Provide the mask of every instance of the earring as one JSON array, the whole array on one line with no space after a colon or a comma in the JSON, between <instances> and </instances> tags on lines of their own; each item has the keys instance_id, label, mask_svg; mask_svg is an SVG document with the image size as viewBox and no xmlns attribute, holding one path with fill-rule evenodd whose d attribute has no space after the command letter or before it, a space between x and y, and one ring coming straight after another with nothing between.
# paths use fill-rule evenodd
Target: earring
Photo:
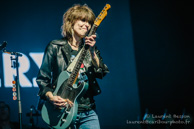
<instances>
[{"instance_id":1,"label":"earring","mask_svg":"<svg viewBox=\"0 0 194 129\"><path fill-rule=\"evenodd\" d=\"M74 31L75 30L71 29L72 37L74 35Z\"/></svg>"}]
</instances>

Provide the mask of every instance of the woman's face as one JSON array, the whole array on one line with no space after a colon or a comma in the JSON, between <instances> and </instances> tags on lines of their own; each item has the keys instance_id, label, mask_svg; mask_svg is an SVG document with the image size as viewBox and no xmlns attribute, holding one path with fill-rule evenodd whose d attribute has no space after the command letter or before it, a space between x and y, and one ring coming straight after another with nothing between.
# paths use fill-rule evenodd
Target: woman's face
<instances>
[{"instance_id":1,"label":"woman's face","mask_svg":"<svg viewBox=\"0 0 194 129\"><path fill-rule=\"evenodd\" d=\"M77 20L74 25L73 27L74 33L75 34L79 37L81 38L85 37L85 36L89 30L90 30L91 26L87 21L81 20Z\"/></svg>"}]
</instances>

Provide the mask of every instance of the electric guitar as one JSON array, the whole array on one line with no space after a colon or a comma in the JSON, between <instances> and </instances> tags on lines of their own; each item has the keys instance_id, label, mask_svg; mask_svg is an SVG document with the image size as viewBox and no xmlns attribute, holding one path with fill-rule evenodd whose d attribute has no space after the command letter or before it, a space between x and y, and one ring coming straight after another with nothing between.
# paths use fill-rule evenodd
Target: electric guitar
<instances>
[{"instance_id":1,"label":"electric guitar","mask_svg":"<svg viewBox=\"0 0 194 129\"><path fill-rule=\"evenodd\" d=\"M51 128L62 129L66 128L70 126L70 124L74 124L75 121L77 117L79 99L84 95L88 88L88 82L87 77L86 75L82 75L78 78L80 67L81 66L89 48L89 46L88 45L84 45L80 53L78 58L72 71L71 72L67 71L69 70L61 72L58 78L57 85L55 90L53 93L54 96L60 96L65 99L69 99L72 103L73 101L73 106L71 107L68 105L67 107L60 109L59 108L55 108L53 104L48 101L44 103L41 111L41 115L43 119ZM88 35L89 36L90 36L95 33L98 27L102 21L107 15L107 11L112 7L108 4L106 4L106 5L98 16L95 20L93 25Z\"/></svg>"}]
</instances>

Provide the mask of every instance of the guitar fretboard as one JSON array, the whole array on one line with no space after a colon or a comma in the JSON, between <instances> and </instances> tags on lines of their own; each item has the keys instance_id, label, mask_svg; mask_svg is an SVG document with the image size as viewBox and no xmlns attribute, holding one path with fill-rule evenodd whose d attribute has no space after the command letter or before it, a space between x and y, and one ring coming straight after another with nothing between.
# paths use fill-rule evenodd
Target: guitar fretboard
<instances>
[{"instance_id":1,"label":"guitar fretboard","mask_svg":"<svg viewBox=\"0 0 194 129\"><path fill-rule=\"evenodd\" d=\"M89 48L89 46L84 44L83 48L82 49L78 59L76 63L70 76L67 83L69 86L72 86L75 80L80 69L81 65L82 64L85 57ZM94 24L91 29L89 34L87 35L90 36L91 36L93 33L94 35L97 29L97 26Z\"/></svg>"}]
</instances>

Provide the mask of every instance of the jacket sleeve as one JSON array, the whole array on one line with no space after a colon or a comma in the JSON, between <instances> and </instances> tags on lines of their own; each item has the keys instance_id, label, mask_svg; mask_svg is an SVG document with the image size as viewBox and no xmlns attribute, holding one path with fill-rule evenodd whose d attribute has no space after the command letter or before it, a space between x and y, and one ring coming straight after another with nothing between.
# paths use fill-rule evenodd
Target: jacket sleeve
<instances>
[{"instance_id":1,"label":"jacket sleeve","mask_svg":"<svg viewBox=\"0 0 194 129\"><path fill-rule=\"evenodd\" d=\"M99 59L99 67L98 68L94 67L94 70L96 78L100 78L101 80L108 72L109 74L109 70L107 66L105 66L107 65L103 63L103 60L100 54L100 52L96 47L95 51Z\"/></svg>"},{"instance_id":2,"label":"jacket sleeve","mask_svg":"<svg viewBox=\"0 0 194 129\"><path fill-rule=\"evenodd\" d=\"M45 94L49 91L53 92L53 89L51 87L52 76L53 64L52 64L54 61L54 46L51 42L46 48L44 54L43 61L42 59L42 64L41 66L36 80L39 87L39 91L38 95L39 95L41 99L46 99L46 98Z\"/></svg>"}]
</instances>

